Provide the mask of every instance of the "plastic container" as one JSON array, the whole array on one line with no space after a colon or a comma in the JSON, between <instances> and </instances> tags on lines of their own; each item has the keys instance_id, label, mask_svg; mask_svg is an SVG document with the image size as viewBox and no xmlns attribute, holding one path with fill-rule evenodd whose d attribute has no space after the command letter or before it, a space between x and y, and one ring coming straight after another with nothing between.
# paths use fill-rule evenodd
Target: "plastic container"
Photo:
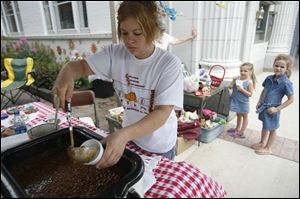
<instances>
[{"instance_id":1,"label":"plastic container","mask_svg":"<svg viewBox=\"0 0 300 199\"><path fill-rule=\"evenodd\" d=\"M8 114L4 113L1 113L1 120L3 120L7 118L8 118Z\"/></svg>"},{"instance_id":2,"label":"plastic container","mask_svg":"<svg viewBox=\"0 0 300 199\"><path fill-rule=\"evenodd\" d=\"M16 176L13 171L21 169L28 169L32 171L25 175L33 175L31 182L35 181L39 182L33 172L38 172L35 168L37 159L44 164L38 164L39 170L47 168L49 157L54 154L66 152L66 151L70 144L69 128L64 128L52 133L11 148L1 153L1 193L4 198L28 198L29 196L26 192L25 188L21 181L19 180L20 176ZM142 177L144 172L144 163L140 156L126 148L118 163L115 166L111 167L120 173L120 180L111 185L107 185L107 187L98 191L95 195L87 196L90 198L95 197L116 198L132 196L132 192L128 192L136 182L137 183ZM75 146L80 146L84 141L91 139L102 140L101 136L83 127L73 127ZM82 165L84 168L96 169L95 166ZM90 191L80 187L82 194ZM71 182L68 182L74 186L76 185ZM57 170L57 172L64 172L61 170Z\"/></svg>"},{"instance_id":3,"label":"plastic container","mask_svg":"<svg viewBox=\"0 0 300 199\"><path fill-rule=\"evenodd\" d=\"M16 110L14 113L14 125L15 133L18 134L25 133L27 132L27 128L25 123L23 119L20 114L20 112Z\"/></svg>"},{"instance_id":4,"label":"plastic container","mask_svg":"<svg viewBox=\"0 0 300 199\"><path fill-rule=\"evenodd\" d=\"M199 137L200 141L206 143L208 143L212 141L222 133L224 129L225 125L226 124L220 124L216 126L215 127L210 129L202 128L201 129L201 135ZM226 117L222 115L218 114L217 118L221 118L226 120Z\"/></svg>"}]
</instances>

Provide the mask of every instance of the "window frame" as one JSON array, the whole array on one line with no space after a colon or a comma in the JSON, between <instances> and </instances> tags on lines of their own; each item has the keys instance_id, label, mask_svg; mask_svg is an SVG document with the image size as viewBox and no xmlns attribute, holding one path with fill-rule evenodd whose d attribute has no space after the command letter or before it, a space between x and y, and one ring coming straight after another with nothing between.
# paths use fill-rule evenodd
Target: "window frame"
<instances>
[{"instance_id":1,"label":"window frame","mask_svg":"<svg viewBox=\"0 0 300 199\"><path fill-rule=\"evenodd\" d=\"M49 6L50 16L50 20L52 24L52 31L51 29L49 30L47 25L46 23L48 34L65 34L84 33L90 33L90 30L88 26L88 19L87 12L85 12L86 16L84 16L84 14L83 1L67 1L59 3L52 1L47 1ZM62 5L67 3L71 3L73 22L74 28L70 28L62 29L60 23L59 10L57 6ZM85 19L86 17L86 21L87 27L81 27L80 21L81 22L82 20L84 23ZM43 2L44 16L44 21L47 22L47 17L45 13L45 7ZM85 5L85 10L87 10L86 6L86 2ZM83 8L82 9L82 10L79 9ZM79 5L81 4L82 6Z\"/></svg>"},{"instance_id":2,"label":"window frame","mask_svg":"<svg viewBox=\"0 0 300 199\"><path fill-rule=\"evenodd\" d=\"M257 43L268 42L270 38L269 38L267 34L270 34L270 32L268 32L269 20L269 16L271 11L270 10L271 5L274 5L269 1L261 1L259 4L259 8L258 8L259 10L262 5L264 9L264 15L260 30L257 28L258 22L256 23L255 32L255 43ZM261 37L263 38L260 38Z\"/></svg>"},{"instance_id":3,"label":"window frame","mask_svg":"<svg viewBox=\"0 0 300 199\"><path fill-rule=\"evenodd\" d=\"M17 1L1 1L1 19L4 22L2 26L3 26L4 30L3 32L7 34L14 35L22 35L24 31L21 18L20 16L20 12L19 8L18 3ZM9 2L11 3L12 13L13 14L7 14L6 5L5 7L4 3L8 3ZM12 26L11 22L9 22L8 17L13 17L16 29L16 31L11 30L11 26Z\"/></svg>"}]
</instances>

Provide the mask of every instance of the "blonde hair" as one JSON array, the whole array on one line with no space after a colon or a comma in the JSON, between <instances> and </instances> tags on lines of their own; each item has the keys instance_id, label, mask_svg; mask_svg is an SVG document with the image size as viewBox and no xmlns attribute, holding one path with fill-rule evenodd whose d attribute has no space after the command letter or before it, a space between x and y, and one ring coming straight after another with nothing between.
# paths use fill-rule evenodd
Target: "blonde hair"
<instances>
[{"instance_id":1,"label":"blonde hair","mask_svg":"<svg viewBox=\"0 0 300 199\"><path fill-rule=\"evenodd\" d=\"M277 61L282 60L286 62L287 69L285 74L286 74L288 78L290 78L292 71L291 73L291 68L293 63L292 59L289 55L283 54L279 54L275 59L273 65L274 66Z\"/></svg>"},{"instance_id":2,"label":"blonde hair","mask_svg":"<svg viewBox=\"0 0 300 199\"><path fill-rule=\"evenodd\" d=\"M241 68L245 67L249 70L251 71L251 79L253 83L253 87L255 90L257 79L254 71L254 67L252 63L247 62L243 63L240 67Z\"/></svg>"},{"instance_id":3,"label":"blonde hair","mask_svg":"<svg viewBox=\"0 0 300 199\"><path fill-rule=\"evenodd\" d=\"M159 12L158 7L155 1L123 1L120 5L119 9L118 10L118 36L121 40L121 35L120 24L125 20L128 18L132 18L136 20L141 27L143 31L143 33L146 39L146 43L149 44L153 43L153 42L161 36L161 28L159 24Z\"/></svg>"}]
</instances>

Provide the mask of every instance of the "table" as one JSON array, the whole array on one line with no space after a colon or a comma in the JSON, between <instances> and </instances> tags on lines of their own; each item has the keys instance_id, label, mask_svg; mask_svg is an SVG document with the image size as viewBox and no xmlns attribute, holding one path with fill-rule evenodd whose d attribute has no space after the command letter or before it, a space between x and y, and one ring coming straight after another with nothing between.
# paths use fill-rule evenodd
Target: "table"
<instances>
[{"instance_id":1,"label":"table","mask_svg":"<svg viewBox=\"0 0 300 199\"><path fill-rule=\"evenodd\" d=\"M183 198L198 198L203 197L218 198L226 196L226 192L221 185L203 173L197 168L185 162L178 162L170 160L164 157L161 157L157 165L153 170L154 175L156 179L156 183L145 193L144 197L151 198ZM36 117L28 122L27 124L30 128L35 125L41 121L45 119L47 114L56 112L55 110L47 105L40 102L34 102L29 104L39 108L39 110L36 114ZM98 129L83 122L76 118L72 118L72 125L76 125L83 126L105 137L108 134L105 131ZM159 155L145 151L133 144L129 143L126 147L140 155L152 157L158 156ZM23 142L29 139L26 133L25 135L16 135L1 139L1 149L2 151L2 146L7 138L19 136L23 136ZM60 124L61 128L67 127L68 123L65 121ZM59 111L59 115L65 116L65 113ZM5 112L5 109L0 112ZM1 123L1 127L3 127L2 122Z\"/></svg>"},{"instance_id":2,"label":"table","mask_svg":"<svg viewBox=\"0 0 300 199\"><path fill-rule=\"evenodd\" d=\"M222 95L224 91L225 88L226 87L221 84L219 87L212 87L210 91L210 95L206 96L198 96L193 93L184 92L184 105L195 107L198 112L199 116L202 116L202 111L205 106L208 99L216 95ZM218 111L220 104L221 100L218 101L217 109Z\"/></svg>"}]
</instances>

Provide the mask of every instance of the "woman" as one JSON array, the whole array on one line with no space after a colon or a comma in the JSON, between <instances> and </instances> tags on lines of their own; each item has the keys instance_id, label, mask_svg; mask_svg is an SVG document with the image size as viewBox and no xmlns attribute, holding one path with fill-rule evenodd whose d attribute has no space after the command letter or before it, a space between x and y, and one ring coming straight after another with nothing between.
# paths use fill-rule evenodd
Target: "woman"
<instances>
[{"instance_id":1,"label":"woman","mask_svg":"<svg viewBox=\"0 0 300 199\"><path fill-rule=\"evenodd\" d=\"M103 157L97 165L98 168L103 168L111 166L117 163L123 154L126 144L131 141L143 149L153 153L158 153L170 159L174 158L176 149L177 127L177 120L174 109L177 108L181 109L183 104L183 81L181 67L181 62L178 58L166 51L155 47L155 40L160 37L160 31L158 9L155 2L145 2L125 1L120 4L118 12L118 35L123 44L113 44L104 47L102 51L96 54L91 56L86 60L70 62L61 70L56 80L52 91L59 96L61 105L66 100L70 101L72 94L74 81L80 77L89 75L96 74L104 78L108 78L112 79L115 90L124 108L123 128L111 134L101 141L106 147Z\"/></svg>"}]
</instances>

